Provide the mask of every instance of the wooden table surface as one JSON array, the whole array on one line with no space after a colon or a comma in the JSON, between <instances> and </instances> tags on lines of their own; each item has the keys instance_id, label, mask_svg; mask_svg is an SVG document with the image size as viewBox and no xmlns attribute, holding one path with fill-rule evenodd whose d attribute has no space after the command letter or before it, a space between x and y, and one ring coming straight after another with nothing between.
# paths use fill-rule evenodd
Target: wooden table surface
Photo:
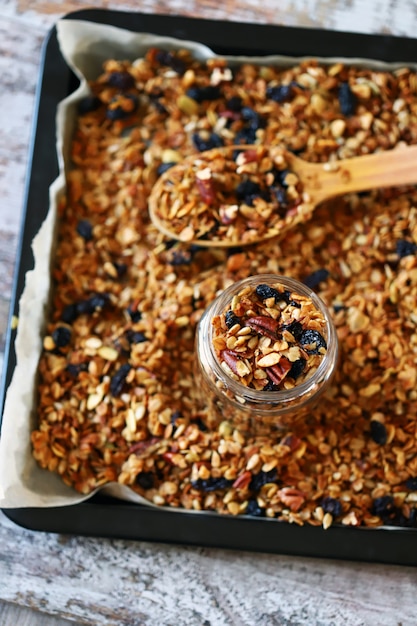
<instances>
[{"instance_id":1,"label":"wooden table surface","mask_svg":"<svg viewBox=\"0 0 417 626\"><path fill-rule=\"evenodd\" d=\"M13 524L0 511L0 625L50 626L72 622L104 626L149 624L168 625L275 625L414 626L417 622L417 569L411 568L193 548L128 541L61 536L25 530ZM3 361L4 341L22 204L33 106L42 41L48 29L65 13L87 7L127 10L139 9L135 0L118 1L0 0L0 371ZM251 0L143 0L139 10L148 13L166 13L206 18L292 25L369 33L386 33L415 37L417 32L417 8L414 0L267 0L256 3Z\"/></svg>"}]
</instances>

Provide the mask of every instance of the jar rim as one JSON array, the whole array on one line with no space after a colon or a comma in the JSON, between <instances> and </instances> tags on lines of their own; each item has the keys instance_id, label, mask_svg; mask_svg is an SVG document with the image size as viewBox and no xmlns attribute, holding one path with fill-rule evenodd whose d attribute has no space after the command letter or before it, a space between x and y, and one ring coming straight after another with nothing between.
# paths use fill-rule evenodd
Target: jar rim
<instances>
[{"instance_id":1,"label":"jar rim","mask_svg":"<svg viewBox=\"0 0 417 626\"><path fill-rule=\"evenodd\" d=\"M205 321L207 327L198 331L204 333L199 342L199 348L205 352L205 357L209 356L216 377L235 395L255 404L269 404L275 411L279 405L284 405L296 402L300 405L311 400L312 395L318 392L323 382L332 375L338 354L338 341L337 332L327 307L323 300L309 287L297 280L283 275L265 273L254 275L236 282L225 288L209 306L200 324ZM271 391L266 392L248 387L230 377L220 364L212 342L214 329L211 322L212 318L222 312L230 301L230 297L245 287L257 283L274 284L279 283L296 293L310 298L317 309L322 313L325 320L327 351L315 372L303 382L290 389Z\"/></svg>"}]
</instances>

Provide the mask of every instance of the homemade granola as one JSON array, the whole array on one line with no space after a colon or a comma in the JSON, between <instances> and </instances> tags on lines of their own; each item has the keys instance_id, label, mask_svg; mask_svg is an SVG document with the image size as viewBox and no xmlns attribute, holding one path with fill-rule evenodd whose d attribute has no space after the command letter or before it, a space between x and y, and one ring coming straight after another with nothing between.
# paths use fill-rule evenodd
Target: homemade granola
<instances>
[{"instance_id":1,"label":"homemade granola","mask_svg":"<svg viewBox=\"0 0 417 626\"><path fill-rule=\"evenodd\" d=\"M407 68L389 72L307 60L286 69L248 63L231 68L221 59L198 62L187 53L151 49L145 58L132 63L109 59L97 80L91 83L91 96L81 101L72 148L72 169L68 175L67 196L60 206L60 230L53 273L55 288L39 371L38 426L32 435L34 456L42 467L58 473L64 482L84 494L112 480L129 486L156 505L272 518L327 527L333 524L417 526L417 189L390 189L346 196L320 206L309 225L298 226L278 242L229 250L203 249L165 239L148 220L147 199L154 184L163 171L189 155L221 145L244 144L282 145L310 161L323 162L392 148L400 143L417 143L417 75ZM192 369L195 327L207 305L230 283L257 273L275 273L299 279L316 291L331 309L340 340L341 361L332 386L308 418L289 431L260 437L243 434L224 420L214 432L204 428L204 410L196 410Z\"/></svg>"},{"instance_id":2,"label":"homemade granola","mask_svg":"<svg viewBox=\"0 0 417 626\"><path fill-rule=\"evenodd\" d=\"M226 310L212 319L212 323L214 327L213 346L219 362L231 378L248 387L258 390L269 391L290 389L303 382L315 372L327 351L327 344L323 335L326 324L326 320L310 298L287 290L284 285L277 283L273 285L259 283L255 288L245 287L233 297Z\"/></svg>"},{"instance_id":3,"label":"homemade granola","mask_svg":"<svg viewBox=\"0 0 417 626\"><path fill-rule=\"evenodd\" d=\"M226 241L232 244L247 244L256 242L260 239L277 237L290 220L295 223L295 218L303 218L303 201L302 184L296 173L290 170L283 150L276 147L259 146L243 148L231 146L226 148L216 148L203 152L201 156L191 156L163 174L156 183L149 199L149 207L155 223L168 236L175 237L184 242L205 240L216 244Z\"/></svg>"}]
</instances>

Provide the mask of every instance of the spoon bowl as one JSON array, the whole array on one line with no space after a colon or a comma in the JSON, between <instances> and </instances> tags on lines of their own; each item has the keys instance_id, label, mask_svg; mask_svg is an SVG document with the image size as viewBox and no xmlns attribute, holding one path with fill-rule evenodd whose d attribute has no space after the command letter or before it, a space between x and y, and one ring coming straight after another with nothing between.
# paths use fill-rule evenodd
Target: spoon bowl
<instances>
[{"instance_id":1,"label":"spoon bowl","mask_svg":"<svg viewBox=\"0 0 417 626\"><path fill-rule=\"evenodd\" d=\"M378 188L413 184L417 183L417 146L401 147L388 151L325 163L310 163L277 146L240 145L216 148L186 158L162 174L154 186L149 198L149 211L152 222L166 236L180 241L207 247L229 247L254 244L280 237L296 225L310 220L316 207L325 200L348 193Z\"/></svg>"}]
</instances>

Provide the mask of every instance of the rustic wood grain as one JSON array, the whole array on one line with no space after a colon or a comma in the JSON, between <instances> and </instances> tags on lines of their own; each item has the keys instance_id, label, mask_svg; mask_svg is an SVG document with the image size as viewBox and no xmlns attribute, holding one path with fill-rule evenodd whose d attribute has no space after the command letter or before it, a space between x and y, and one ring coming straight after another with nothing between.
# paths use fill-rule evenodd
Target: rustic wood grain
<instances>
[{"instance_id":1,"label":"rustic wood grain","mask_svg":"<svg viewBox=\"0 0 417 626\"><path fill-rule=\"evenodd\" d=\"M304 626L415 626L417 603L417 569L410 568L182 547L36 533L17 527L0 512L0 625L5 626L64 626L67 622L111 626L148 624L190 626ZM335 30L417 36L417 5L415 0L294 0L222 0L147 0L91 1L0 0L0 372L3 359L4 337L23 200L34 97L43 39L49 27L63 14L88 7L129 10L252 22L321 27Z\"/></svg>"}]
</instances>

